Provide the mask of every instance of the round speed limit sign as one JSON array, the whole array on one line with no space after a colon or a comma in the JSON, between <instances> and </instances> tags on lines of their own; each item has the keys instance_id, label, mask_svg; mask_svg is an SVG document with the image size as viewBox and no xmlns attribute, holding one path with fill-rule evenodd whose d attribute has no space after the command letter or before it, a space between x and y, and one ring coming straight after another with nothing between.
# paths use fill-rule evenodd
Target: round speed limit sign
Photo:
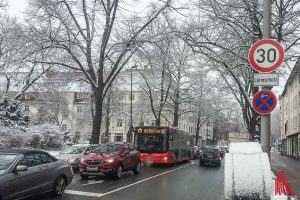
<instances>
[{"instance_id":1,"label":"round speed limit sign","mask_svg":"<svg viewBox=\"0 0 300 200\"><path fill-rule=\"evenodd\" d=\"M257 71L262 73L266 73L274 71L281 65L284 59L284 50L280 43L274 40L270 39L263 39L253 44L250 49L248 56L248 60L249 60L251 66Z\"/></svg>"}]
</instances>

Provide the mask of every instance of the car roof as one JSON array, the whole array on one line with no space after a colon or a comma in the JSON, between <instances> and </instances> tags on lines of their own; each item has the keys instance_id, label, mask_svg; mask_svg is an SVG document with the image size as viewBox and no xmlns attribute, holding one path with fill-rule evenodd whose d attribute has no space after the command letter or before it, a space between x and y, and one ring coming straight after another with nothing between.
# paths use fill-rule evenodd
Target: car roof
<instances>
[{"instance_id":1,"label":"car roof","mask_svg":"<svg viewBox=\"0 0 300 200\"><path fill-rule=\"evenodd\" d=\"M206 147L203 149L212 149L219 150L219 148L215 147Z\"/></svg>"},{"instance_id":2,"label":"car roof","mask_svg":"<svg viewBox=\"0 0 300 200\"><path fill-rule=\"evenodd\" d=\"M79 146L81 146L84 147L82 146L86 147L93 146L97 146L100 144L88 144L82 143L84 144L75 144L71 146L76 146L74 147Z\"/></svg>"},{"instance_id":3,"label":"car roof","mask_svg":"<svg viewBox=\"0 0 300 200\"><path fill-rule=\"evenodd\" d=\"M0 149L0 153L6 153L19 154L23 154L38 153L44 153L48 154L47 152L39 150L23 149Z\"/></svg>"}]
</instances>

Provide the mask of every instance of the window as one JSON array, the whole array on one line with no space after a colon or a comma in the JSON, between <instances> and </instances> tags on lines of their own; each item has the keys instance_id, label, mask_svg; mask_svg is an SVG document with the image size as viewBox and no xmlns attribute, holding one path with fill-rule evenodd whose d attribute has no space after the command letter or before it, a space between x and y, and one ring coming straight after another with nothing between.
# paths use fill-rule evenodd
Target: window
<instances>
[{"instance_id":1,"label":"window","mask_svg":"<svg viewBox=\"0 0 300 200\"><path fill-rule=\"evenodd\" d=\"M122 127L122 119L117 119L117 127Z\"/></svg>"},{"instance_id":2,"label":"window","mask_svg":"<svg viewBox=\"0 0 300 200\"><path fill-rule=\"evenodd\" d=\"M37 166L43 164L43 162L40 156L38 155L40 154L26 154L28 155L24 155L24 157L20 160L19 164L22 165L24 165L28 167L32 167Z\"/></svg>"},{"instance_id":3,"label":"window","mask_svg":"<svg viewBox=\"0 0 300 200\"><path fill-rule=\"evenodd\" d=\"M154 126L156 125L156 120L152 120L152 121L151 125Z\"/></svg>"},{"instance_id":4,"label":"window","mask_svg":"<svg viewBox=\"0 0 300 200\"><path fill-rule=\"evenodd\" d=\"M114 140L116 142L123 142L123 133L115 133Z\"/></svg>"},{"instance_id":5,"label":"window","mask_svg":"<svg viewBox=\"0 0 300 200\"><path fill-rule=\"evenodd\" d=\"M40 157L44 165L45 164L54 162L54 160L49 156L45 154L38 154Z\"/></svg>"},{"instance_id":6,"label":"window","mask_svg":"<svg viewBox=\"0 0 300 200\"><path fill-rule=\"evenodd\" d=\"M62 130L65 131L67 130L67 125L63 124L62 126Z\"/></svg>"},{"instance_id":7,"label":"window","mask_svg":"<svg viewBox=\"0 0 300 200\"><path fill-rule=\"evenodd\" d=\"M144 126L144 122L142 120L139 124L139 126Z\"/></svg>"},{"instance_id":8,"label":"window","mask_svg":"<svg viewBox=\"0 0 300 200\"><path fill-rule=\"evenodd\" d=\"M77 113L82 113L82 106L77 106Z\"/></svg>"},{"instance_id":9,"label":"window","mask_svg":"<svg viewBox=\"0 0 300 200\"><path fill-rule=\"evenodd\" d=\"M25 111L29 111L29 105L25 105Z\"/></svg>"},{"instance_id":10,"label":"window","mask_svg":"<svg viewBox=\"0 0 300 200\"><path fill-rule=\"evenodd\" d=\"M77 93L77 99L83 99L83 94L81 93Z\"/></svg>"},{"instance_id":11,"label":"window","mask_svg":"<svg viewBox=\"0 0 300 200\"><path fill-rule=\"evenodd\" d=\"M300 115L299 113L298 120L299 120L298 123L298 127L300 127Z\"/></svg>"}]
</instances>

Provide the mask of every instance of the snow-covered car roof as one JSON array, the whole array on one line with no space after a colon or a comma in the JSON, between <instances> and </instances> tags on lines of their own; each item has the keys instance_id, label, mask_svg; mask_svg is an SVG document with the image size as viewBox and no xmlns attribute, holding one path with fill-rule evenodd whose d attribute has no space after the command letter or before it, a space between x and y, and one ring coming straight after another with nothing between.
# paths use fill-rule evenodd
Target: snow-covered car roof
<instances>
[{"instance_id":1,"label":"snow-covered car roof","mask_svg":"<svg viewBox=\"0 0 300 200\"><path fill-rule=\"evenodd\" d=\"M231 143L229 146L229 153L234 154L250 154L261 153L263 152L260 144L256 142L242 142L238 143Z\"/></svg>"}]
</instances>

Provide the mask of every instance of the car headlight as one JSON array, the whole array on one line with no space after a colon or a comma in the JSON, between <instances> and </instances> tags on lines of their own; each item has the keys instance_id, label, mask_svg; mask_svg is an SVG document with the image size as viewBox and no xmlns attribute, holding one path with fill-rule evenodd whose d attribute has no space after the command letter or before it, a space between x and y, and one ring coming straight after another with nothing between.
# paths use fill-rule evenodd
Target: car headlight
<instances>
[{"instance_id":1,"label":"car headlight","mask_svg":"<svg viewBox=\"0 0 300 200\"><path fill-rule=\"evenodd\" d=\"M80 161L81 164L85 164L85 159L82 157Z\"/></svg>"},{"instance_id":2,"label":"car headlight","mask_svg":"<svg viewBox=\"0 0 300 200\"><path fill-rule=\"evenodd\" d=\"M105 163L113 163L114 159L112 158L105 160Z\"/></svg>"}]
</instances>

